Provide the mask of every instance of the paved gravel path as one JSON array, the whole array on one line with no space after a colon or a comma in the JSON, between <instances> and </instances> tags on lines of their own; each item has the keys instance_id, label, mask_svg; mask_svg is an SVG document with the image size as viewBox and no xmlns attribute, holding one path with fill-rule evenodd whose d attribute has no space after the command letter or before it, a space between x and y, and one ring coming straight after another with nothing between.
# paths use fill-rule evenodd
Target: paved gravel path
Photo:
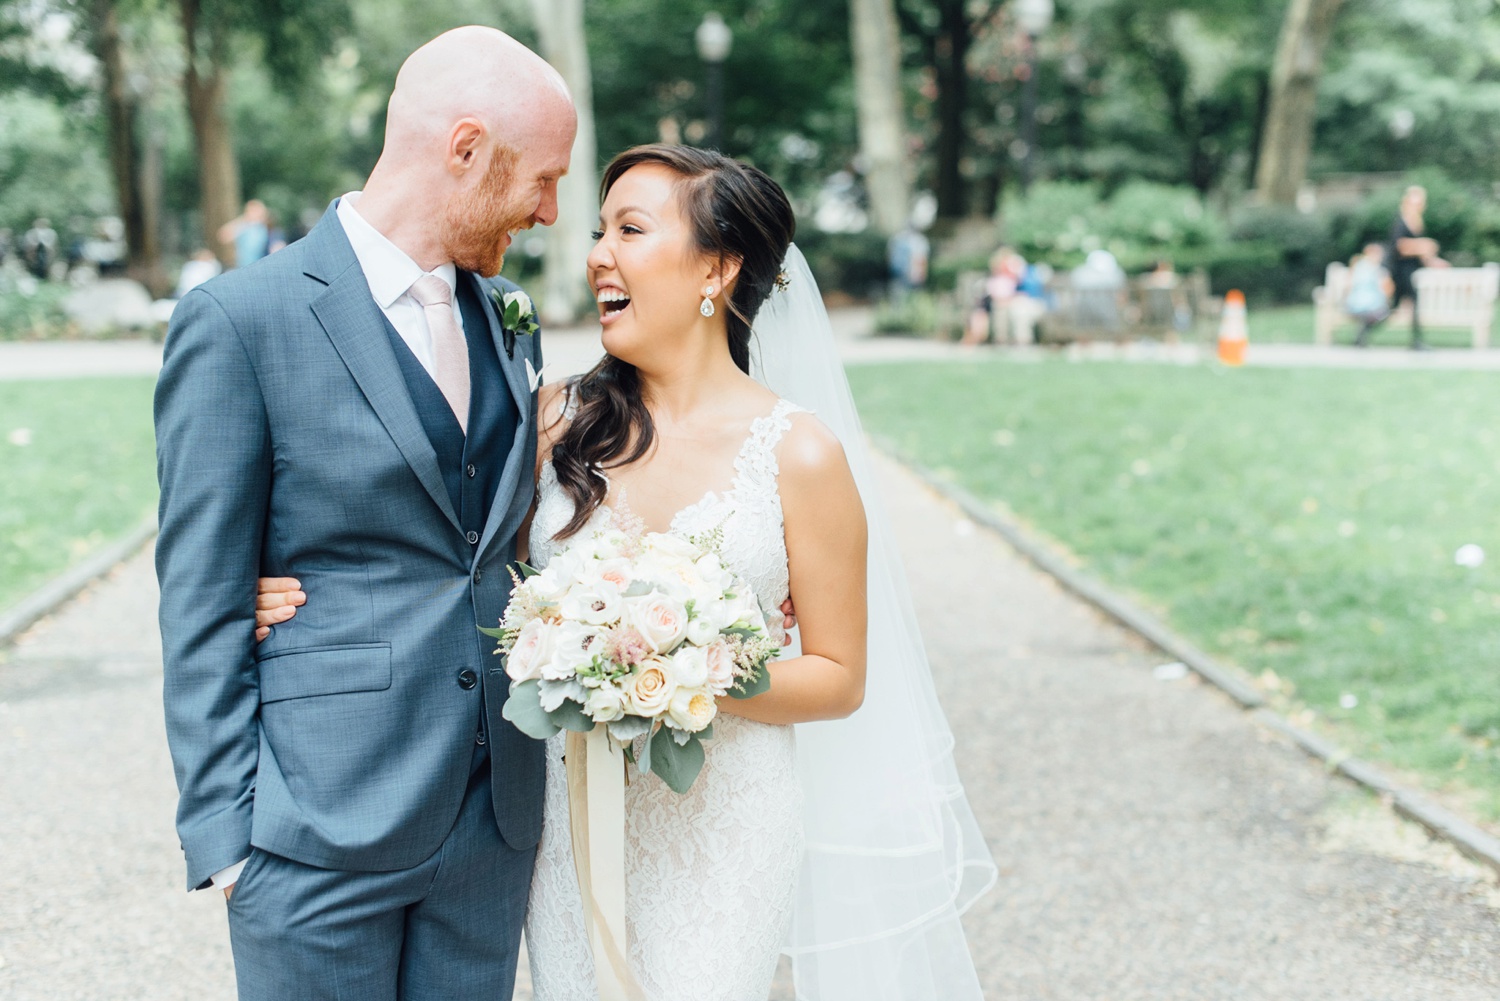
<instances>
[{"instance_id":1,"label":"paved gravel path","mask_svg":"<svg viewBox=\"0 0 1500 1001\"><path fill-rule=\"evenodd\" d=\"M1061 590L904 473L886 466L887 501L902 537L936 674L963 756L962 772L1004 876L966 920L990 1001L1201 999L1493 1001L1500 993L1500 897L1492 880L1254 724L1220 695L1189 680L1156 681L1151 669L1160 659ZM234 993L222 904L212 893L185 894L172 820L175 793L163 735L154 582L148 553L142 553L0 656L0 996L11 1001L230 999Z\"/></svg>"}]
</instances>

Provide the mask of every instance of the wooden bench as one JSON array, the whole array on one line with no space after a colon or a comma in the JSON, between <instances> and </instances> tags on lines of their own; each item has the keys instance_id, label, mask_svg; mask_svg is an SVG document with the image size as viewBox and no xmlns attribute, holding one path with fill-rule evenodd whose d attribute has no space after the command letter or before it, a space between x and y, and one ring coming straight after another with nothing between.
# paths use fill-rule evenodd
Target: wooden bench
<instances>
[{"instance_id":1,"label":"wooden bench","mask_svg":"<svg viewBox=\"0 0 1500 1001\"><path fill-rule=\"evenodd\" d=\"M1487 348L1500 289L1500 264L1488 263L1478 268L1422 268L1415 273L1413 281L1417 291L1421 322L1424 327L1454 327L1471 330L1474 349ZM1350 270L1344 263L1334 262L1327 266L1324 284L1314 290L1315 318L1315 342L1321 345L1331 345L1335 328L1351 319L1343 308L1349 292ZM1409 303L1404 303L1390 322L1399 325L1410 320Z\"/></svg>"}]
</instances>

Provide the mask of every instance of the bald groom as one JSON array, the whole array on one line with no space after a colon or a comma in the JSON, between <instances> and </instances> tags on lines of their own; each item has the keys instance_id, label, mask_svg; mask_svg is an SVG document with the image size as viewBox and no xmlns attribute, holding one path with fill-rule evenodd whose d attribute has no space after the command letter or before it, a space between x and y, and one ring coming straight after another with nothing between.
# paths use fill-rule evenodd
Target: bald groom
<instances>
[{"instance_id":1,"label":"bald groom","mask_svg":"<svg viewBox=\"0 0 1500 1001\"><path fill-rule=\"evenodd\" d=\"M240 998L244 1001L509 999L542 814L543 748L503 721L504 675L475 626L497 622L506 600L517 532L533 493L536 405L525 368L542 369L537 337L507 337L492 299L516 288L496 277L514 232L556 220L556 187L568 164L577 121L564 82L548 64L502 32L473 26L442 34L406 60L391 98L383 151L363 190L339 197L304 241L189 292L175 311L156 399L161 531L158 546L167 728L180 794L177 822L191 890L215 887L226 896ZM296 576L312 598L257 647L253 614L256 577Z\"/></svg>"}]
</instances>

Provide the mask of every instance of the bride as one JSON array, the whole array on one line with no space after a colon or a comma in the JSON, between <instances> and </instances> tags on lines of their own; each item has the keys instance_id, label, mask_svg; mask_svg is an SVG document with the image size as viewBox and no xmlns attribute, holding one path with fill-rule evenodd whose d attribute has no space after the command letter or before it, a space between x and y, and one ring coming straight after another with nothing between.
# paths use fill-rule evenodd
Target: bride
<instances>
[{"instance_id":1,"label":"bride","mask_svg":"<svg viewBox=\"0 0 1500 1001\"><path fill-rule=\"evenodd\" d=\"M780 635L782 602L793 599L798 626L795 646L771 666L770 690L751 699L723 699L702 773L687 794L673 793L657 776L632 773L625 799L625 885L629 972L640 994L651 1001L748 1001L767 998L780 953L791 955L798 998L822 1001L978 1001L981 993L959 922L959 914L993 883L995 870L955 775L951 737L935 697L897 555L874 494L870 465L827 320L810 273L791 241L796 222L783 190L764 173L713 152L658 144L628 150L605 169L599 232L586 266L598 303L605 359L578 380L542 388L536 503L520 541L523 558L539 568L577 539L613 521L689 537L722 528L724 562L758 595L770 629ZM548 741L545 817L525 929L536 1001L582 1001L599 997L569 830L569 800L561 734ZM257 625L270 628L296 614L285 595L296 582L264 579Z\"/></svg>"}]
</instances>

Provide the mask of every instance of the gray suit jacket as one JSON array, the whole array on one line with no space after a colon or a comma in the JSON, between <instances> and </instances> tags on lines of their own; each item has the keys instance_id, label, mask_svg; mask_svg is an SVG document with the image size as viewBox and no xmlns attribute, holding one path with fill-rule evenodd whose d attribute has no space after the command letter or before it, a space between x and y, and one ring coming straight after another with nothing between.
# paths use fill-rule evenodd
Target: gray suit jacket
<instances>
[{"instance_id":1,"label":"gray suit jacket","mask_svg":"<svg viewBox=\"0 0 1500 1001\"><path fill-rule=\"evenodd\" d=\"M487 292L514 286L460 272L460 280L477 281L507 381L521 415L491 509L478 545L467 542L398 365L385 323L332 207L308 237L248 268L227 274L188 293L174 312L156 398L161 531L157 548L167 730L180 792L178 823L191 889L248 854L252 845L321 868L384 872L413 866L438 849L458 813L472 767L478 722L487 715L496 821L507 844L524 850L539 840L544 770L541 746L499 718L506 691L502 665L476 627L496 624L508 597L514 538L534 492L536 400L528 385L525 361L542 368L537 337L518 337L512 359ZM255 580L261 574L298 576L310 597L293 624L257 647L252 633Z\"/></svg>"}]
</instances>

